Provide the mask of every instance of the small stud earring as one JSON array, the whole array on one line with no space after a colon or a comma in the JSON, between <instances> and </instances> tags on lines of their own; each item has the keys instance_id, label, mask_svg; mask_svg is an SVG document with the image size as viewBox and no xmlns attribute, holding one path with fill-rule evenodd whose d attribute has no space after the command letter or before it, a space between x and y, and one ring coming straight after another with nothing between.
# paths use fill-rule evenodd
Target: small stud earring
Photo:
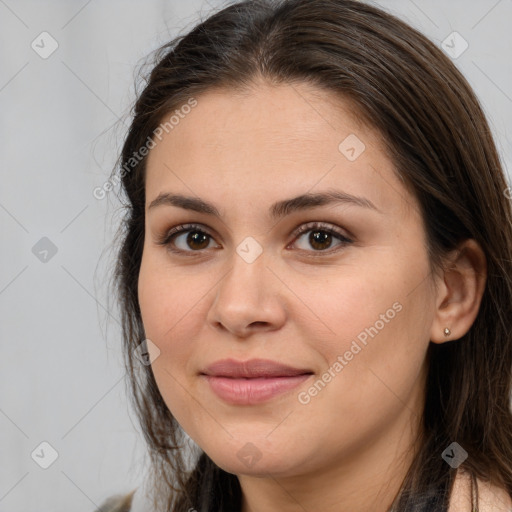
<instances>
[{"instance_id":1,"label":"small stud earring","mask_svg":"<svg viewBox=\"0 0 512 512\"><path fill-rule=\"evenodd\" d=\"M451 332L449 328L445 328L444 330L444 334L445 336L449 336L451 333Z\"/></svg>"}]
</instances>

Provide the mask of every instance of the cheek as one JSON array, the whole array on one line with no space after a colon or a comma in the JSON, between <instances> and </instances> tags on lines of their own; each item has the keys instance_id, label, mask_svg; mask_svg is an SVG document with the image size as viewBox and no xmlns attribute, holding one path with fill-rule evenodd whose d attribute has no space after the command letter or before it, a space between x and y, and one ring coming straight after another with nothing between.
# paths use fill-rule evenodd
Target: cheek
<instances>
[{"instance_id":1,"label":"cheek","mask_svg":"<svg viewBox=\"0 0 512 512\"><path fill-rule=\"evenodd\" d=\"M166 404L173 413L177 412L177 421L188 406L186 401L190 399L188 377L198 369L190 366L194 360L193 355L197 354L199 342L199 330L204 322L198 321L199 316L205 317L205 293L211 286L203 278L195 281L189 276L181 275L168 269L158 260L149 256L142 261L138 285L139 303L146 336L158 347L160 353L151 366L157 385Z\"/></svg>"},{"instance_id":2,"label":"cheek","mask_svg":"<svg viewBox=\"0 0 512 512\"><path fill-rule=\"evenodd\" d=\"M145 256L142 261L138 284L138 294L142 320L146 337L152 341L158 348L160 352L158 357L153 362L152 369L157 381L161 378L169 378L176 373L180 361L187 357L187 351L191 350L193 343L185 344L176 344L171 341L175 339L182 339L180 334L187 319L187 312L193 314L188 299L179 293L180 285L179 279L171 279L168 272L162 271L155 261ZM166 370L170 373L165 377Z\"/></svg>"},{"instance_id":3,"label":"cheek","mask_svg":"<svg viewBox=\"0 0 512 512\"><path fill-rule=\"evenodd\" d=\"M138 283L138 295L142 318L147 338L153 337L164 345L160 349L166 349L164 341L169 339L176 338L176 332L182 330L188 319L197 315L197 311L201 306L201 299L208 286L203 280L201 286L189 276L172 270L159 255L148 251L144 255L141 265Z\"/></svg>"},{"instance_id":4,"label":"cheek","mask_svg":"<svg viewBox=\"0 0 512 512\"><path fill-rule=\"evenodd\" d=\"M372 388L380 375L386 380L402 389L416 378L423 364L428 343L428 335L432 318L431 303L432 299L425 276L427 267L416 259L416 267L390 253L382 253L378 261L366 266L364 274L355 264L352 268L336 269L322 280L306 279L296 288L298 296L307 298L301 306L302 312L296 311L294 317L301 318L300 330L307 330L312 349L321 355L326 369L333 368L340 355L345 359L343 373L354 376L343 385L352 386L354 379Z\"/></svg>"},{"instance_id":5,"label":"cheek","mask_svg":"<svg viewBox=\"0 0 512 512\"><path fill-rule=\"evenodd\" d=\"M317 379L309 388L303 388L299 400L309 412L315 425L326 438L339 439L344 437L367 439L375 435L392 422L407 407L413 410L421 402L422 377L428 340L425 333L414 320L424 316L425 295L406 295L410 290L406 283L397 286L398 281L388 276L380 282L368 275L367 280L345 280L343 289L333 288L317 296L322 319L335 333L316 337L311 331L311 349L320 352L325 365ZM327 421L325 413L328 409L330 415Z\"/></svg>"},{"instance_id":6,"label":"cheek","mask_svg":"<svg viewBox=\"0 0 512 512\"><path fill-rule=\"evenodd\" d=\"M315 349L332 357L349 349L352 340L359 339L362 343L370 337L370 333L375 333L375 324L379 333L389 329L390 325L398 322L404 306L404 293L388 265L386 273L370 266L363 271L355 266L348 267L333 268L332 272L323 274L321 279L310 278L295 282L294 290L301 301L296 301L296 307L302 309L294 314L295 320L300 319L300 329L309 329Z\"/></svg>"}]
</instances>

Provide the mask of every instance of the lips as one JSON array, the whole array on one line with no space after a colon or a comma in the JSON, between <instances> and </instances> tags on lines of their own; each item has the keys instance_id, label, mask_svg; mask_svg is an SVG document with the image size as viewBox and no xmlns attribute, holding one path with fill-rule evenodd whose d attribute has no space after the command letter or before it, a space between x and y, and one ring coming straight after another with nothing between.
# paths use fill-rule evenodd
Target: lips
<instances>
[{"instance_id":1,"label":"lips","mask_svg":"<svg viewBox=\"0 0 512 512\"><path fill-rule=\"evenodd\" d=\"M253 359L246 361L237 361L233 359L222 359L210 365L201 373L208 376L232 378L246 378L244 379L259 378L294 377L299 375L312 374L311 370L304 368L297 368L270 360L264 359Z\"/></svg>"},{"instance_id":2,"label":"lips","mask_svg":"<svg viewBox=\"0 0 512 512\"><path fill-rule=\"evenodd\" d=\"M205 380L211 390L218 397L226 403L237 406L251 406L266 402L278 396L289 392L310 378L313 372L308 369L294 367L266 359L254 359L243 362L236 361L232 359L225 359L216 362L209 366L201 373L200 377Z\"/></svg>"}]
</instances>

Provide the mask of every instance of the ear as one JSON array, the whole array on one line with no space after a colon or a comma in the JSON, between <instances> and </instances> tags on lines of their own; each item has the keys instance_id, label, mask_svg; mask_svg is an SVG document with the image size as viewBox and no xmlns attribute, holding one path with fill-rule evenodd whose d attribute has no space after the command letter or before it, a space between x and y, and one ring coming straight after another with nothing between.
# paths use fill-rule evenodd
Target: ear
<instances>
[{"instance_id":1,"label":"ear","mask_svg":"<svg viewBox=\"0 0 512 512\"><path fill-rule=\"evenodd\" d=\"M480 245L473 239L466 239L458 248L451 252L447 258L447 262L442 273L438 278L437 285L436 307L430 335L430 341L438 344L459 339L467 333L476 319L485 288L487 276L487 263L485 255ZM452 332L448 335L444 334L445 327Z\"/></svg>"}]
</instances>

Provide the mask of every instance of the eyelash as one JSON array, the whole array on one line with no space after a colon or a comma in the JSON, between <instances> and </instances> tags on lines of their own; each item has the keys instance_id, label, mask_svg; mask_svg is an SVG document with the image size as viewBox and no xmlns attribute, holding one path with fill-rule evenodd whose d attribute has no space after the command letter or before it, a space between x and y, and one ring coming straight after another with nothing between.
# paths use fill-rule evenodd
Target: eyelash
<instances>
[{"instance_id":1,"label":"eyelash","mask_svg":"<svg viewBox=\"0 0 512 512\"><path fill-rule=\"evenodd\" d=\"M337 238L341 243L333 249L308 251L300 249L303 251L324 254L331 254L338 251L340 247L343 247L352 243L353 241L331 226L320 222L311 222L303 225L296 229L293 234L294 238L292 243L296 242L299 237L305 233L316 230L329 234ZM168 231L155 242L159 245L164 246L170 251L181 255L194 256L205 251L207 249L185 251L181 249L177 249L172 246L172 242L175 237L184 233L195 231L206 235L213 238L211 234L204 230L200 224L184 224L175 227Z\"/></svg>"}]
</instances>

